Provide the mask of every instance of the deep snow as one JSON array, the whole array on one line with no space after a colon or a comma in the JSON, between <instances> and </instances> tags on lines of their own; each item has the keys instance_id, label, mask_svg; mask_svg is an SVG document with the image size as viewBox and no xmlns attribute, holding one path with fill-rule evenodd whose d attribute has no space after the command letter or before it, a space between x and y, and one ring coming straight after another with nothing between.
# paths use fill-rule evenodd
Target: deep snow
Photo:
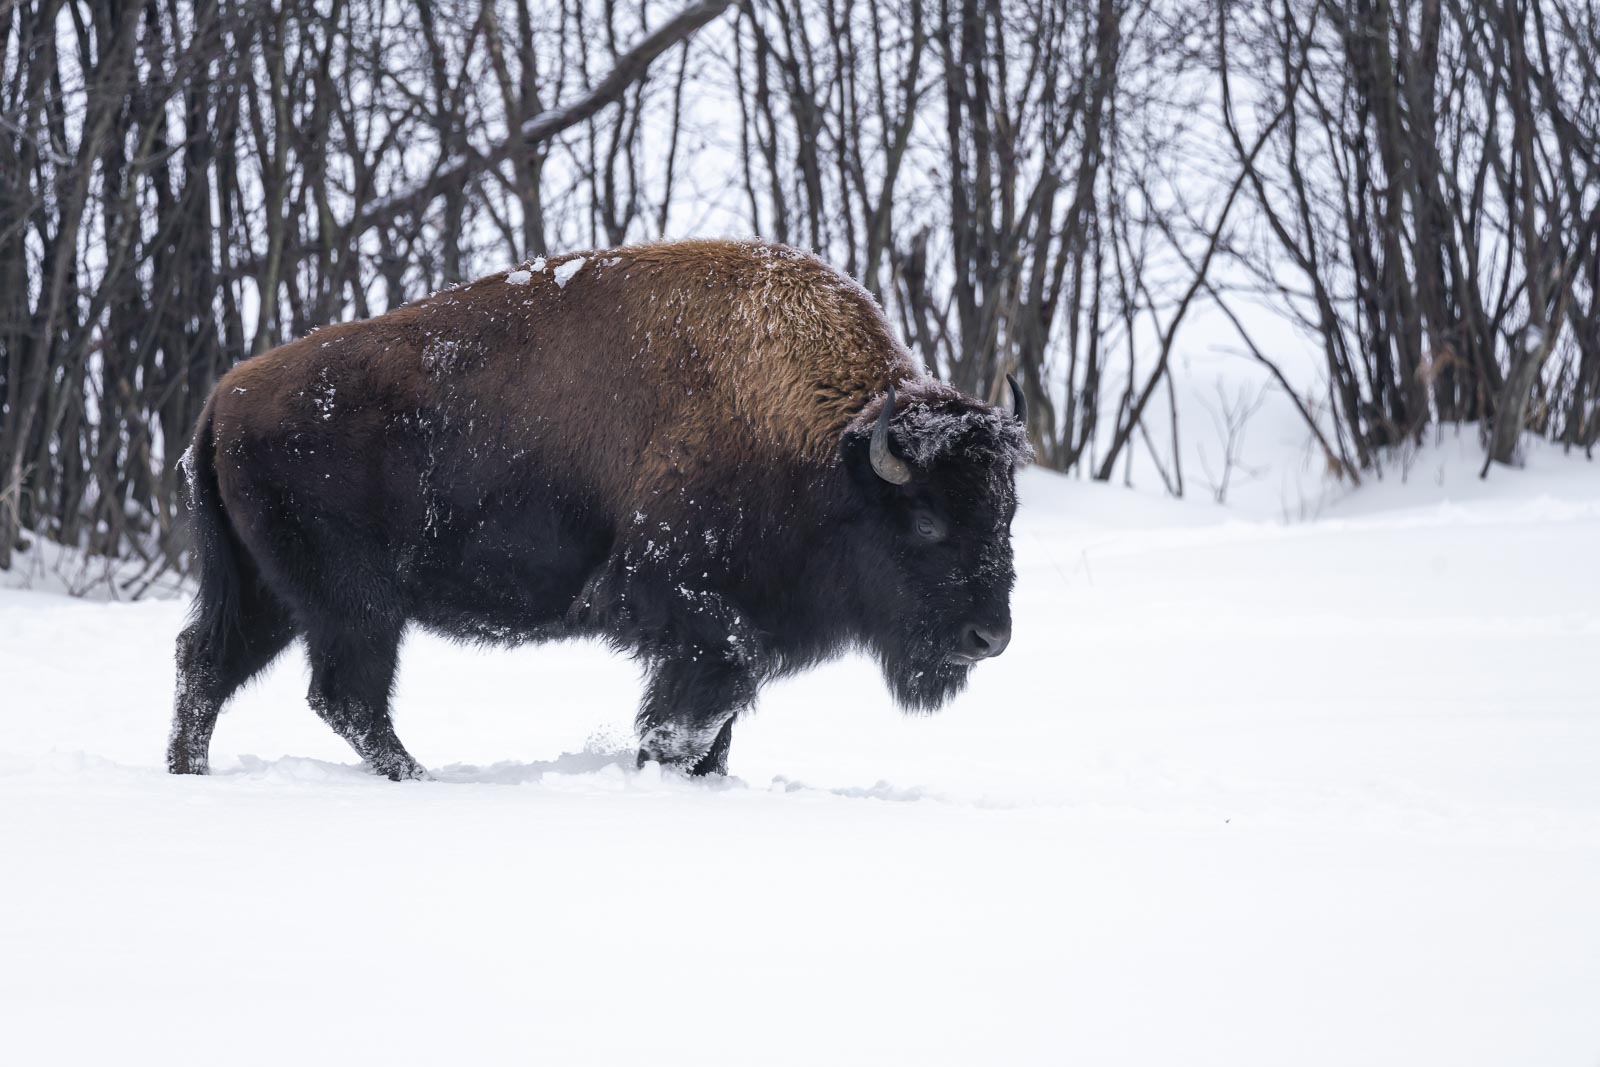
<instances>
[{"instance_id":1,"label":"deep snow","mask_svg":"<svg viewBox=\"0 0 1600 1067\"><path fill-rule=\"evenodd\" d=\"M304 704L304 662L293 653L222 718L209 779L161 773L181 601L103 604L32 591L0 590L0 1056L7 1062L956 1064L1595 1064L1600 1061L1600 467L1532 445L1529 470L1477 480L1475 444L1450 441L1297 525L1030 472L1024 477L1014 643L936 717L901 717L867 661L845 661L773 687L734 738L731 780L699 783L630 768L637 671L595 645L478 652L415 636L404 651L396 718L402 738L439 780L396 785L370 778Z\"/></svg>"}]
</instances>

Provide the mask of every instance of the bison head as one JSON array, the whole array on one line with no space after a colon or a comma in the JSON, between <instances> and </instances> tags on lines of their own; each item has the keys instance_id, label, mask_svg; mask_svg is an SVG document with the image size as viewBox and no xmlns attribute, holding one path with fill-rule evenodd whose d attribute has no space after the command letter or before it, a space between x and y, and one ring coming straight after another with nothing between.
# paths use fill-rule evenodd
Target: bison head
<instances>
[{"instance_id":1,"label":"bison head","mask_svg":"<svg viewBox=\"0 0 1600 1067\"><path fill-rule=\"evenodd\" d=\"M852 543L854 599L863 618L863 641L877 653L897 702L909 710L932 710L962 689L974 664L1003 652L1010 638L1010 595L1014 580L1010 526L1016 507L1015 470L1031 457L1020 393L1012 382L1014 410L995 409L936 381L905 382L868 406L848 427L841 445L860 524Z\"/></svg>"}]
</instances>

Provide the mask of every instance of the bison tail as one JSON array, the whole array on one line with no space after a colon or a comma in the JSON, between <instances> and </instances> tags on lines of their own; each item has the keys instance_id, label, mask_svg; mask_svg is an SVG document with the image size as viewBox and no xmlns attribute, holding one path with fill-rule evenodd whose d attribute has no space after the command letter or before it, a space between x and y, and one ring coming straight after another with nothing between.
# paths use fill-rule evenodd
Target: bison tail
<instances>
[{"instance_id":1,"label":"bison tail","mask_svg":"<svg viewBox=\"0 0 1600 1067\"><path fill-rule=\"evenodd\" d=\"M194 603L189 627L213 649L226 648L240 628L242 582L240 551L222 504L214 457L213 412L209 402L202 415L191 443L180 461L188 492L192 549L200 589Z\"/></svg>"},{"instance_id":2,"label":"bison tail","mask_svg":"<svg viewBox=\"0 0 1600 1067\"><path fill-rule=\"evenodd\" d=\"M211 734L220 709L238 687L270 662L293 638L295 630L285 607L264 587L258 567L238 537L224 506L216 469L213 409L208 403L180 466L185 476L190 513L191 551L200 586L188 624L177 640L177 679L174 716L168 747L168 768L174 773L207 773Z\"/></svg>"}]
</instances>

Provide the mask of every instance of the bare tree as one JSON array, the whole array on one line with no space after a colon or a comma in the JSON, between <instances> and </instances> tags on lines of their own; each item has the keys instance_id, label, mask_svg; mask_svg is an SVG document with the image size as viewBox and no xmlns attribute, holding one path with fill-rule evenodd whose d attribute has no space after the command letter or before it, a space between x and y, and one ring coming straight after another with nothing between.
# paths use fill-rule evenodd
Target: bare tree
<instances>
[{"instance_id":1,"label":"bare tree","mask_svg":"<svg viewBox=\"0 0 1600 1067\"><path fill-rule=\"evenodd\" d=\"M293 0L267 5L235 0L0 0L0 568L26 533L137 564L123 572L136 593L184 559L177 458L212 381L231 363L330 321L372 314L514 260L565 247L740 229L813 249L861 280L933 373L996 400L1008 372L1022 380L1040 462L1100 479L1128 476L1142 448L1171 493L1184 492L1184 440L1173 373L1200 307L1215 307L1296 408L1334 475L1356 479L1435 423L1480 426L1487 460L1513 461L1527 431L1591 452L1600 434L1600 22L1594 6L1515 0L732 0ZM1252 340L1237 309L1249 299L1293 320L1318 344L1325 396L1292 389L1281 358ZM1226 447L1220 491L1239 458Z\"/></svg>"}]
</instances>

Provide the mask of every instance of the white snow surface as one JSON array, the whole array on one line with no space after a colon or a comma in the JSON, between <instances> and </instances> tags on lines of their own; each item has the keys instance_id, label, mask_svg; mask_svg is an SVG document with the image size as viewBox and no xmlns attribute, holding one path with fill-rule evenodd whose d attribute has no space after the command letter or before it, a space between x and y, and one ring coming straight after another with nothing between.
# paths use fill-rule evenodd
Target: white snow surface
<instances>
[{"instance_id":1,"label":"white snow surface","mask_svg":"<svg viewBox=\"0 0 1600 1067\"><path fill-rule=\"evenodd\" d=\"M208 778L170 778L161 768L182 602L96 603L45 592L0 589L0 1047L7 1062L716 1064L1589 1065L1600 1061L1600 552L1600 468L1530 445L1529 469L1476 479L1477 448L1446 446L1294 524L1028 471L1022 479L1014 642L935 717L901 716L868 661L850 658L771 687L735 734L729 780L693 781L631 764L636 670L595 644L479 652L416 635L405 646L396 704L399 733L438 780L397 785L373 778L306 706L303 655L294 651L223 715Z\"/></svg>"}]
</instances>

